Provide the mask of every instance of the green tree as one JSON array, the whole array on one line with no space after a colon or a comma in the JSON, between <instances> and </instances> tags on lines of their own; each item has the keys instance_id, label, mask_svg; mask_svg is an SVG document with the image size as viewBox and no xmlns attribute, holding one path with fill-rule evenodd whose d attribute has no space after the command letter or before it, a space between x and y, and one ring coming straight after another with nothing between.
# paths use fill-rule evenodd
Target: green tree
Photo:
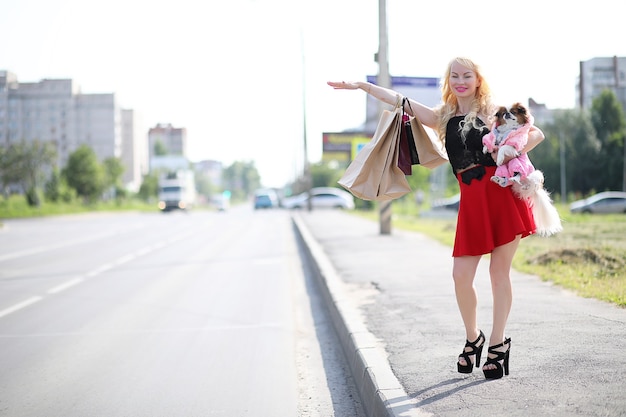
<instances>
[{"instance_id":1,"label":"green tree","mask_svg":"<svg viewBox=\"0 0 626 417\"><path fill-rule=\"evenodd\" d=\"M412 168L412 174L406 177L413 193L419 190L428 195L430 187L430 178L432 173L431 169L424 168L419 165L414 165ZM451 169L446 165L444 169L446 169L447 181L446 179L447 189L444 194L450 196L459 192L458 182L454 176Z\"/></svg>"},{"instance_id":2,"label":"green tree","mask_svg":"<svg viewBox=\"0 0 626 417\"><path fill-rule=\"evenodd\" d=\"M46 201L56 202L60 201L61 177L59 170L55 167L47 182L45 184L44 189L45 197Z\"/></svg>"},{"instance_id":3,"label":"green tree","mask_svg":"<svg viewBox=\"0 0 626 417\"><path fill-rule=\"evenodd\" d=\"M112 157L106 158L103 162L104 174L104 183L105 189L112 189L117 200L123 199L126 195L126 191L123 186L122 181L122 176L125 170L125 168L120 158Z\"/></svg>"},{"instance_id":4,"label":"green tree","mask_svg":"<svg viewBox=\"0 0 626 417\"><path fill-rule=\"evenodd\" d=\"M600 157L596 162L602 167L599 181L598 190L619 190L623 188L624 158L624 140L626 121L622 107L614 93L610 90L605 90L597 97L592 101L591 115L591 119L598 138L601 144Z\"/></svg>"},{"instance_id":5,"label":"green tree","mask_svg":"<svg viewBox=\"0 0 626 417\"><path fill-rule=\"evenodd\" d=\"M223 183L224 189L231 190L233 200L241 200L245 199L261 186L260 176L253 161L236 161L232 164L223 170Z\"/></svg>"},{"instance_id":6,"label":"green tree","mask_svg":"<svg viewBox=\"0 0 626 417\"><path fill-rule=\"evenodd\" d=\"M626 126L626 122L621 104L615 95L611 90L604 90L600 95L593 100L592 105L592 122L600 141L604 144L621 137L621 135L616 136L615 133L621 134Z\"/></svg>"},{"instance_id":7,"label":"green tree","mask_svg":"<svg viewBox=\"0 0 626 417\"><path fill-rule=\"evenodd\" d=\"M9 186L12 184L16 184L19 180L20 176L17 170L11 168L17 166L19 158L18 158L16 153L12 146L6 147L0 146L0 180L3 195L7 198L9 194Z\"/></svg>"},{"instance_id":8,"label":"green tree","mask_svg":"<svg viewBox=\"0 0 626 417\"><path fill-rule=\"evenodd\" d=\"M44 193L46 201L57 202L63 201L67 203L72 202L76 198L76 194L75 190L68 186L66 181L56 166L44 186Z\"/></svg>"},{"instance_id":9,"label":"green tree","mask_svg":"<svg viewBox=\"0 0 626 417\"><path fill-rule=\"evenodd\" d=\"M164 143L160 140L156 140L154 144L154 155L157 156L163 156L168 154L168 152L166 147Z\"/></svg>"},{"instance_id":10,"label":"green tree","mask_svg":"<svg viewBox=\"0 0 626 417\"><path fill-rule=\"evenodd\" d=\"M81 197L87 202L93 202L100 198L105 187L105 175L103 166L99 163L93 150L88 145L82 145L70 155L66 166L63 171L63 175L66 179L69 186L76 190L77 195Z\"/></svg>"},{"instance_id":11,"label":"green tree","mask_svg":"<svg viewBox=\"0 0 626 417\"><path fill-rule=\"evenodd\" d=\"M338 186L337 182L341 177L344 171L337 168L332 168L328 163L322 162L310 165L311 185L313 187L336 187Z\"/></svg>"},{"instance_id":12,"label":"green tree","mask_svg":"<svg viewBox=\"0 0 626 417\"><path fill-rule=\"evenodd\" d=\"M32 142L27 142L23 141L11 144L0 152L0 175L3 188L6 194L7 187L12 184L19 185L24 193L29 205L34 206L41 204L41 189L46 178L46 173L51 170L56 159L56 151L52 143L35 140Z\"/></svg>"},{"instance_id":13,"label":"green tree","mask_svg":"<svg viewBox=\"0 0 626 417\"><path fill-rule=\"evenodd\" d=\"M149 173L151 174L144 175L142 183L138 192L139 198L147 202L158 197L158 175L155 173Z\"/></svg>"},{"instance_id":14,"label":"green tree","mask_svg":"<svg viewBox=\"0 0 626 417\"><path fill-rule=\"evenodd\" d=\"M195 172L195 179L196 187L198 194L206 197L208 201L213 194L217 191L211 181L208 175L199 172Z\"/></svg>"},{"instance_id":15,"label":"green tree","mask_svg":"<svg viewBox=\"0 0 626 417\"><path fill-rule=\"evenodd\" d=\"M540 126L545 135L545 140L528 154L535 168L542 171L545 177L544 188L551 193L561 193L561 188L560 142L561 136L566 137L565 131L574 129L570 126L567 130L563 126L552 123ZM574 120L569 118L565 120Z\"/></svg>"},{"instance_id":16,"label":"green tree","mask_svg":"<svg viewBox=\"0 0 626 417\"><path fill-rule=\"evenodd\" d=\"M601 151L602 147L591 121L591 116L589 112L575 109L555 113L553 122L541 128L546 135L547 146L543 143L530 153L530 157L536 168L542 170L546 178L546 189L551 190L560 190L560 142L564 143L566 188L568 193L575 193L585 195L599 188L603 167L597 163L601 158Z\"/></svg>"},{"instance_id":17,"label":"green tree","mask_svg":"<svg viewBox=\"0 0 626 417\"><path fill-rule=\"evenodd\" d=\"M120 158L112 157L108 158L103 161L105 187L121 187L122 185L121 179L123 174L124 174L125 168Z\"/></svg>"}]
</instances>

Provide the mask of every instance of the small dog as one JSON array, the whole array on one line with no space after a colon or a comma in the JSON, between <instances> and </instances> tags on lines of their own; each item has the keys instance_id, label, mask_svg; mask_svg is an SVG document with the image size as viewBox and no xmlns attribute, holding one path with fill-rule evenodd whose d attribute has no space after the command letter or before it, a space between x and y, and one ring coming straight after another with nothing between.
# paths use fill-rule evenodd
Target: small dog
<instances>
[{"instance_id":1,"label":"small dog","mask_svg":"<svg viewBox=\"0 0 626 417\"><path fill-rule=\"evenodd\" d=\"M497 149L496 172L490 179L502 187L510 186L518 198L529 200L537 229L537 233L543 236L549 236L562 231L562 227L560 217L547 192L543 187L544 177L542 172L535 169L527 154L521 152L527 143L529 130L534 123L534 119L525 106L520 103L514 103L509 110L502 105L495 114L496 120L490 132L483 137L483 153L490 153ZM503 163L507 156L512 158L507 163Z\"/></svg>"},{"instance_id":2,"label":"small dog","mask_svg":"<svg viewBox=\"0 0 626 417\"><path fill-rule=\"evenodd\" d=\"M519 184L535 170L527 155L520 153L527 143L528 139L528 133L534 120L525 107L520 103L516 103L509 109L503 106L499 108L496 114L495 126L490 133L483 137L484 153L491 153L498 147L496 162L498 166L495 175L490 179L503 187L510 186L514 182ZM504 165L504 160L506 156L514 157Z\"/></svg>"}]
</instances>

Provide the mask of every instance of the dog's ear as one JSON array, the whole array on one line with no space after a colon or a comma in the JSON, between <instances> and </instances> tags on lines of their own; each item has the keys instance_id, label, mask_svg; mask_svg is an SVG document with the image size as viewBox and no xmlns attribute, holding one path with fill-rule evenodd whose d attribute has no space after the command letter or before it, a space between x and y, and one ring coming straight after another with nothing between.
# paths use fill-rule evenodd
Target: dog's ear
<instances>
[{"instance_id":1,"label":"dog's ear","mask_svg":"<svg viewBox=\"0 0 626 417\"><path fill-rule=\"evenodd\" d=\"M522 104L518 102L516 103L514 103L511 107L511 112L514 114L523 114L523 115L527 114L527 110L525 106Z\"/></svg>"},{"instance_id":2,"label":"dog's ear","mask_svg":"<svg viewBox=\"0 0 626 417\"><path fill-rule=\"evenodd\" d=\"M495 117L499 119L503 118L507 111L506 107L502 106L500 107L499 107L497 112L495 113Z\"/></svg>"},{"instance_id":3,"label":"dog's ear","mask_svg":"<svg viewBox=\"0 0 626 417\"><path fill-rule=\"evenodd\" d=\"M528 111L526 107L522 104L518 102L515 102L511 107L511 113L517 117L519 123L523 124L527 123L529 119L528 115Z\"/></svg>"}]
</instances>

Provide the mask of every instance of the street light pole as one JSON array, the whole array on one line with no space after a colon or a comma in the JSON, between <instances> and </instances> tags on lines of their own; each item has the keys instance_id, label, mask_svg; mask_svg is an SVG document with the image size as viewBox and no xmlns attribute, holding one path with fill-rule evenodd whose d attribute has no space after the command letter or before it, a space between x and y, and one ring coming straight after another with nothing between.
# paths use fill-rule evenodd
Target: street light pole
<instances>
[{"instance_id":1,"label":"street light pole","mask_svg":"<svg viewBox=\"0 0 626 417\"><path fill-rule=\"evenodd\" d=\"M379 68L377 79L377 84L382 87L391 88L391 78L389 73L388 54L387 20L386 15L386 0L379 0L379 49L376 58ZM386 235L391 233L391 225L392 209L391 200L385 201L379 203L379 216L380 234ZM378 115L381 115L384 107L384 103L379 101Z\"/></svg>"},{"instance_id":2,"label":"street light pole","mask_svg":"<svg viewBox=\"0 0 626 417\"><path fill-rule=\"evenodd\" d=\"M303 115L302 113L303 121L303 153L304 163L303 169L304 183L307 199L307 210L312 212L311 191L312 183L309 160L308 153L307 133L306 114L306 82L305 61L304 40L304 36L302 26L300 26L301 61L302 68L301 72L302 82L302 107Z\"/></svg>"},{"instance_id":3,"label":"street light pole","mask_svg":"<svg viewBox=\"0 0 626 417\"><path fill-rule=\"evenodd\" d=\"M626 191L626 129L624 129L624 141L623 145L624 149L623 170L623 183L622 188L625 193Z\"/></svg>"},{"instance_id":4,"label":"street light pole","mask_svg":"<svg viewBox=\"0 0 626 417\"><path fill-rule=\"evenodd\" d=\"M566 191L566 169L565 162L566 164L565 157L565 140L563 134L563 132L559 132L560 169L560 175L561 179L560 183L561 191L561 202L565 204L567 200Z\"/></svg>"}]
</instances>

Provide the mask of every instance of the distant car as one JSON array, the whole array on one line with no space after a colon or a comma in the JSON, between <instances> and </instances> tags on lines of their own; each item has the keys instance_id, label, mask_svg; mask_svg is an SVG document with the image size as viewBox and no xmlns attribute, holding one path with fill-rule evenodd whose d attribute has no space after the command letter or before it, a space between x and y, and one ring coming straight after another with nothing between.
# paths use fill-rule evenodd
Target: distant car
<instances>
[{"instance_id":1,"label":"distant car","mask_svg":"<svg viewBox=\"0 0 626 417\"><path fill-rule=\"evenodd\" d=\"M316 209L325 208L354 209L355 207L354 197L350 193L334 187L315 187L310 190L311 198L311 207ZM303 193L298 195L284 199L282 203L282 207L289 209L303 209L308 207L307 197L307 193Z\"/></svg>"},{"instance_id":2,"label":"distant car","mask_svg":"<svg viewBox=\"0 0 626 417\"><path fill-rule=\"evenodd\" d=\"M213 196L210 201L210 203L213 207L219 211L226 211L229 209L230 205L230 198L227 197L222 194L218 194L220 195Z\"/></svg>"},{"instance_id":3,"label":"distant car","mask_svg":"<svg viewBox=\"0 0 626 417\"><path fill-rule=\"evenodd\" d=\"M582 200L575 201L570 204L570 213L626 213L626 192L608 191L599 193Z\"/></svg>"},{"instance_id":4,"label":"distant car","mask_svg":"<svg viewBox=\"0 0 626 417\"><path fill-rule=\"evenodd\" d=\"M460 202L460 194L457 194L452 197L434 200L432 204L432 210L451 210L458 211Z\"/></svg>"},{"instance_id":5,"label":"distant car","mask_svg":"<svg viewBox=\"0 0 626 417\"><path fill-rule=\"evenodd\" d=\"M279 206L279 202L277 194L273 189L268 189L266 190L256 190L254 197L254 210L258 209L275 208Z\"/></svg>"}]
</instances>

